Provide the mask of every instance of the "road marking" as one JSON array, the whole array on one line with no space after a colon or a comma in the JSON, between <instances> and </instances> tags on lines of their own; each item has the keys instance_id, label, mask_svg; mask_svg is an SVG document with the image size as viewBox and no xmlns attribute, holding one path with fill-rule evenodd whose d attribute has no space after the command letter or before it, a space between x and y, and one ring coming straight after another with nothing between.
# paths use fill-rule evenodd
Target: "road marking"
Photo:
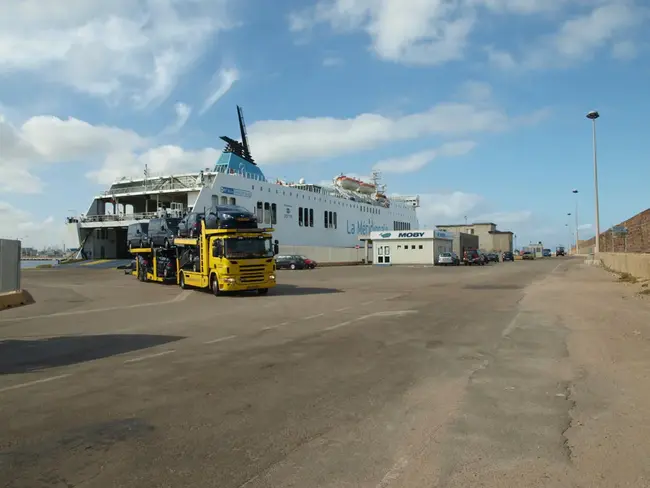
<instances>
[{"instance_id":1,"label":"road marking","mask_svg":"<svg viewBox=\"0 0 650 488\"><path fill-rule=\"evenodd\" d=\"M175 350L166 350L168 351L163 351L158 353L142 356L130 359L124 361L125 364L130 363L137 362L148 359L158 357L165 355L170 354L175 352Z\"/></svg>"},{"instance_id":2,"label":"road marking","mask_svg":"<svg viewBox=\"0 0 650 488\"><path fill-rule=\"evenodd\" d=\"M222 342L233 339L237 337L236 335L230 335L232 336L227 336L219 338L204 342L204 344L212 344Z\"/></svg>"},{"instance_id":3,"label":"road marking","mask_svg":"<svg viewBox=\"0 0 650 488\"><path fill-rule=\"evenodd\" d=\"M262 329L261 330L262 332L276 329L280 326L279 325L275 325L273 326L269 326Z\"/></svg>"},{"instance_id":4,"label":"road marking","mask_svg":"<svg viewBox=\"0 0 650 488\"><path fill-rule=\"evenodd\" d=\"M29 382L2 388L0 388L0 393L30 386L43 383L65 378L71 376L71 374L65 374L57 376L42 379Z\"/></svg>"},{"instance_id":5,"label":"road marking","mask_svg":"<svg viewBox=\"0 0 650 488\"><path fill-rule=\"evenodd\" d=\"M360 303L361 307L362 306L368 305L374 302L376 300L370 300L372 301L368 301Z\"/></svg>"},{"instance_id":6,"label":"road marking","mask_svg":"<svg viewBox=\"0 0 650 488\"><path fill-rule=\"evenodd\" d=\"M303 320L308 320L323 316L325 315L324 313L320 313L318 314L317 314L309 316L303 318Z\"/></svg>"},{"instance_id":7,"label":"road marking","mask_svg":"<svg viewBox=\"0 0 650 488\"><path fill-rule=\"evenodd\" d=\"M349 307L345 307L338 309L334 310L337 312L341 312L349 309L352 307L347 306Z\"/></svg>"},{"instance_id":8,"label":"road marking","mask_svg":"<svg viewBox=\"0 0 650 488\"><path fill-rule=\"evenodd\" d=\"M390 296L384 299L386 300L390 300L399 298L403 296L402 294L398 294L396 295Z\"/></svg>"},{"instance_id":9,"label":"road marking","mask_svg":"<svg viewBox=\"0 0 650 488\"><path fill-rule=\"evenodd\" d=\"M120 310L128 310L132 309L177 303L186 299L190 295L187 293L181 293L172 299L165 301L143 303L124 306L109 307L86 310L80 310L39 315L34 316L0 319L0 323L9 322L14 322L59 317L81 315L94 313L109 312Z\"/></svg>"},{"instance_id":10,"label":"road marking","mask_svg":"<svg viewBox=\"0 0 650 488\"><path fill-rule=\"evenodd\" d=\"M354 321L346 321L326 328L323 330L328 331L335 330L335 329L346 326L352 323Z\"/></svg>"},{"instance_id":11,"label":"road marking","mask_svg":"<svg viewBox=\"0 0 650 488\"><path fill-rule=\"evenodd\" d=\"M416 313L418 312L415 310L403 310L401 311L391 311L377 312L361 316L354 319L336 324L323 329L325 331L329 331L333 330L352 324L352 323L368 319L368 318L377 317L399 316Z\"/></svg>"}]
</instances>

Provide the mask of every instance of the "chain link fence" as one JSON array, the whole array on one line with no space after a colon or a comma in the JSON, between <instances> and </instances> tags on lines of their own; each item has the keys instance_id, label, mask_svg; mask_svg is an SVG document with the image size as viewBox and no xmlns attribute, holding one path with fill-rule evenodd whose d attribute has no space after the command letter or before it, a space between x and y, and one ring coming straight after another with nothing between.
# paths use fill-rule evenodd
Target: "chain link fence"
<instances>
[{"instance_id":1,"label":"chain link fence","mask_svg":"<svg viewBox=\"0 0 650 488\"><path fill-rule=\"evenodd\" d=\"M0 239L0 293L7 293L21 290L21 243L17 240L12 240Z\"/></svg>"}]
</instances>

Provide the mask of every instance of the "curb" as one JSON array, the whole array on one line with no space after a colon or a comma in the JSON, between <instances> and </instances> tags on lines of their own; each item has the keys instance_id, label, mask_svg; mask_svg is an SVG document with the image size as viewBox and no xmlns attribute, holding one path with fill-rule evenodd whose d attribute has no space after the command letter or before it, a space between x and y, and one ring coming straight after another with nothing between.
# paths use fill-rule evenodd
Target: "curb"
<instances>
[{"instance_id":1,"label":"curb","mask_svg":"<svg viewBox=\"0 0 650 488\"><path fill-rule=\"evenodd\" d=\"M28 291L24 290L13 292L0 294L0 311L7 309L14 308L34 303L34 299Z\"/></svg>"}]
</instances>

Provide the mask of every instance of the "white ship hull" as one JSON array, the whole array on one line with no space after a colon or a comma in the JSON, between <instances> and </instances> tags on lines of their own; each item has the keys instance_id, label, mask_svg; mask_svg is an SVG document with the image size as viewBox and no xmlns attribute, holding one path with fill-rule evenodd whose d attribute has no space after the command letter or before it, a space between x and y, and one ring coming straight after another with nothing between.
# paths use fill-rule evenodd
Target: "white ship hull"
<instances>
[{"instance_id":1,"label":"white ship hull","mask_svg":"<svg viewBox=\"0 0 650 488\"><path fill-rule=\"evenodd\" d=\"M405 224L403 228L418 229L416 210L413 206L393 202L389 209L379 206L329 195L263 181L250 180L237 174L218 174L212 187L202 189L193 208L198 212L217 203L236 203L256 213L260 201L264 210L264 204L275 205L276 220L260 218L260 225L272 227L276 230L275 237L284 245L296 246L353 247L360 244L359 236L368 234L372 231L394 231L396 221ZM313 225L300 225L299 212L301 207L313 210ZM325 211L336 212L336 226L325 227Z\"/></svg>"}]
</instances>

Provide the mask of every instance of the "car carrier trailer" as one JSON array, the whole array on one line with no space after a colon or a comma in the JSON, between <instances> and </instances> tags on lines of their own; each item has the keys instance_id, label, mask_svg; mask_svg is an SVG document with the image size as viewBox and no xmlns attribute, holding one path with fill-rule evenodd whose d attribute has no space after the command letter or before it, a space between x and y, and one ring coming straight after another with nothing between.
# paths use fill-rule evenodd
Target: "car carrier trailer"
<instances>
[{"instance_id":1,"label":"car carrier trailer","mask_svg":"<svg viewBox=\"0 0 650 488\"><path fill-rule=\"evenodd\" d=\"M254 291L261 295L276 286L276 273L275 256L278 252L278 241L273 241L272 228L252 229L206 229L205 221L201 221L201 232L197 238L174 238L171 249L135 248L130 251L136 257L136 267L133 273L140 281L174 282L184 289L190 288L207 289L218 295L225 292Z\"/></svg>"}]
</instances>

